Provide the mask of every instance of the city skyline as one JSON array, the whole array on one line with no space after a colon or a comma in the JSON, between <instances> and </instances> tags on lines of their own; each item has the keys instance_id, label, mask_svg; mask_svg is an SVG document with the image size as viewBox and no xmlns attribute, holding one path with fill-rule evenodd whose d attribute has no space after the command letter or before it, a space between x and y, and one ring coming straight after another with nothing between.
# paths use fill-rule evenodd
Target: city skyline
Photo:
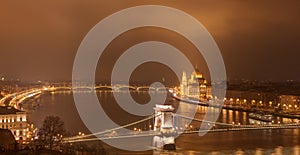
<instances>
[{"instance_id":1,"label":"city skyline","mask_svg":"<svg viewBox=\"0 0 300 155\"><path fill-rule=\"evenodd\" d=\"M144 0L134 1L127 0L75 1L71 0L57 1L48 0L40 1L26 0L28 1L2 1L0 8L0 154L154 154L296 154L300 154L300 74L299 70L300 46L300 1L262 1L239 0L224 1L184 0L170 1Z\"/></svg>"}]
</instances>

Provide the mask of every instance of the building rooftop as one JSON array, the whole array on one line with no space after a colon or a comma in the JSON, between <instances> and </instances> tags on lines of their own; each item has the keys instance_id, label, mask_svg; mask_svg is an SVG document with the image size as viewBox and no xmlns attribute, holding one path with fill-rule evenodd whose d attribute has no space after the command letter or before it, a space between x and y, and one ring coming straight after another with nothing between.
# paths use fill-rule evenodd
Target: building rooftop
<instances>
[{"instance_id":1,"label":"building rooftop","mask_svg":"<svg viewBox=\"0 0 300 155\"><path fill-rule=\"evenodd\" d=\"M21 112L25 112L20 110L13 108L15 107L5 106L0 106L0 115L5 115L16 114Z\"/></svg>"},{"instance_id":2,"label":"building rooftop","mask_svg":"<svg viewBox=\"0 0 300 155\"><path fill-rule=\"evenodd\" d=\"M197 64L196 67L193 73L191 74L194 74L197 79L204 79L202 74L199 70Z\"/></svg>"}]
</instances>

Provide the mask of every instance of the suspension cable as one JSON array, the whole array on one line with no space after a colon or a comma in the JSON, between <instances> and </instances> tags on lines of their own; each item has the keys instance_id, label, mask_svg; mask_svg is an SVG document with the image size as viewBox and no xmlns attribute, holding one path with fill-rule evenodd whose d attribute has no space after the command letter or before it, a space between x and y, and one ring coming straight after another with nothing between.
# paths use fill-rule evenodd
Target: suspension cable
<instances>
[{"instance_id":1,"label":"suspension cable","mask_svg":"<svg viewBox=\"0 0 300 155\"><path fill-rule=\"evenodd\" d=\"M152 115L146 118L132 123L118 127L111 129L95 133L82 136L79 137L77 136L67 138L67 140L79 139L80 137L81 139L83 138L92 137L90 136L95 136L103 134L117 130L128 127L133 125L138 124L147 120L151 119L160 115L162 114L156 114L158 115L152 114Z\"/></svg>"}]
</instances>

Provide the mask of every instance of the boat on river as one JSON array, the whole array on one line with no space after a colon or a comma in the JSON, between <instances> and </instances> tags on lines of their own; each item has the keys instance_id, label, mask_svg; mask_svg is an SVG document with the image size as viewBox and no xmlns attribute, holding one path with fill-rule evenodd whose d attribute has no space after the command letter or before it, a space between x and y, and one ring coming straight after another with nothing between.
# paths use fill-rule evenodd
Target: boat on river
<instances>
[{"instance_id":1,"label":"boat on river","mask_svg":"<svg viewBox=\"0 0 300 155\"><path fill-rule=\"evenodd\" d=\"M272 122L273 120L273 116L269 114L259 113L249 113L249 118L250 118L261 121L266 122Z\"/></svg>"}]
</instances>

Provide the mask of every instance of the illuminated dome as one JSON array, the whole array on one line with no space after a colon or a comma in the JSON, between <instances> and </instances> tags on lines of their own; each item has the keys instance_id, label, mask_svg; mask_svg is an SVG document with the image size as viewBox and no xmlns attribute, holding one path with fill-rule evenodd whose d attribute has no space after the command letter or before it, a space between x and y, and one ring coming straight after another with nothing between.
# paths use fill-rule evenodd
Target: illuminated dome
<instances>
[{"instance_id":1,"label":"illuminated dome","mask_svg":"<svg viewBox=\"0 0 300 155\"><path fill-rule=\"evenodd\" d=\"M194 76L198 79L202 79L203 77L203 76L199 70L196 64L195 72L194 70L193 75L196 75Z\"/></svg>"}]
</instances>

